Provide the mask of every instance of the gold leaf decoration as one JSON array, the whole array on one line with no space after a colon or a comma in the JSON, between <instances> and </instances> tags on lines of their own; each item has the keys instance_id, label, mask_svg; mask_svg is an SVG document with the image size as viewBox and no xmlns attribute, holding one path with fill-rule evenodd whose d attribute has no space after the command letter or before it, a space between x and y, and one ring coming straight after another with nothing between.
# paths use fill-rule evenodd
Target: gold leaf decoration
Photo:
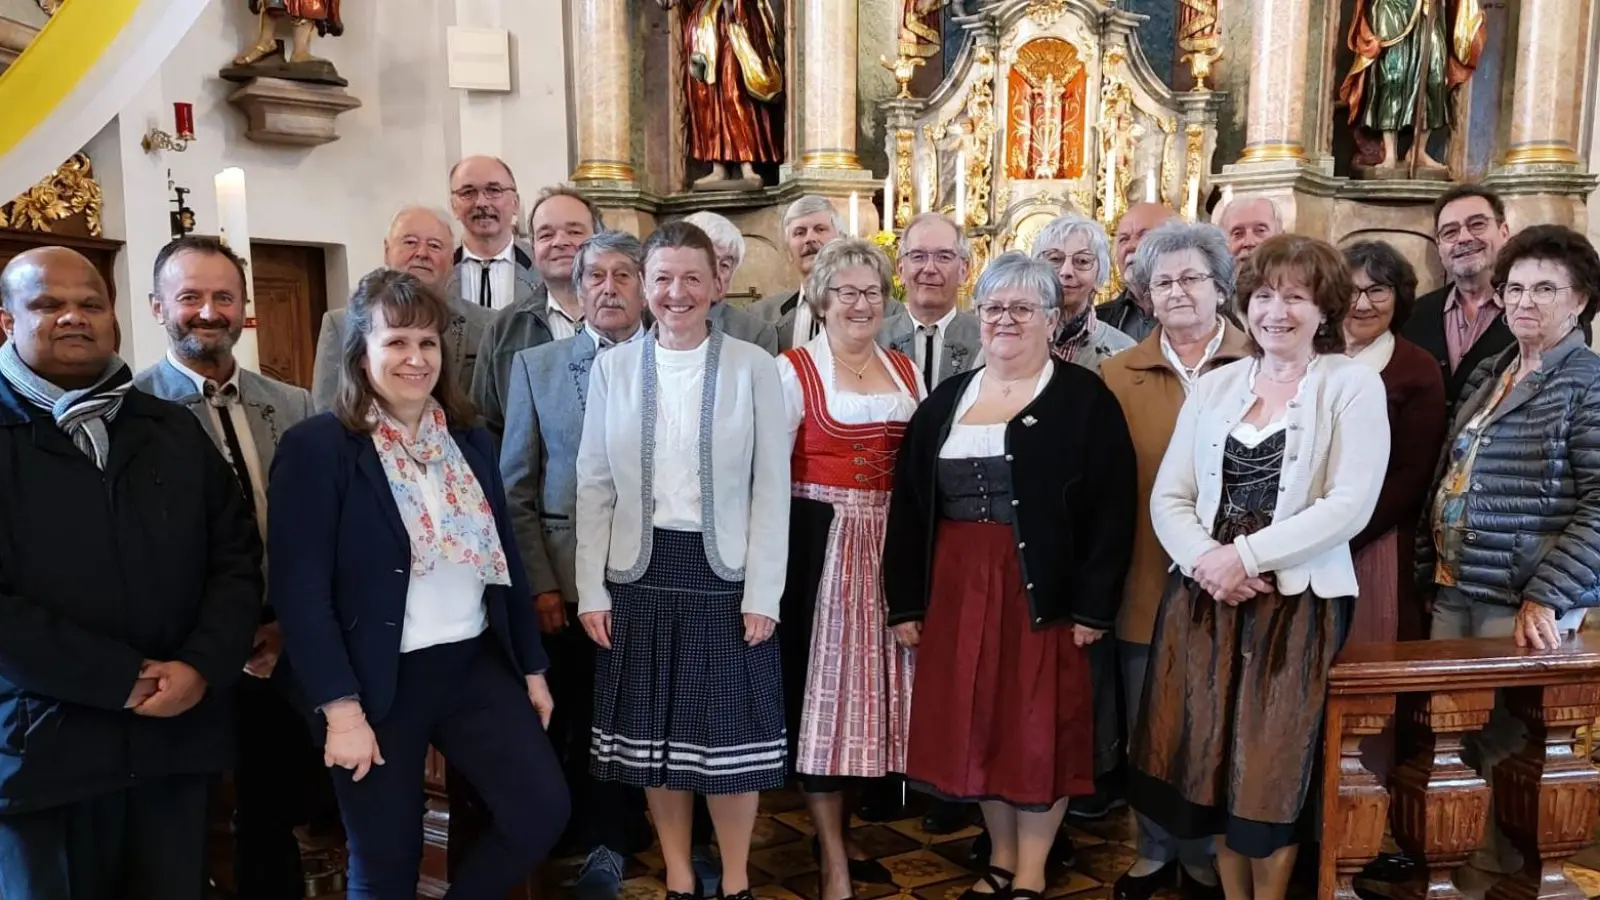
<instances>
[{"instance_id":1,"label":"gold leaf decoration","mask_svg":"<svg viewBox=\"0 0 1600 900\"><path fill-rule=\"evenodd\" d=\"M56 224L82 213L89 235L101 236L102 190L94 178L91 161L86 154L80 152L69 159L56 170L9 204L0 207L0 222L14 229L47 232L54 232Z\"/></svg>"}]
</instances>

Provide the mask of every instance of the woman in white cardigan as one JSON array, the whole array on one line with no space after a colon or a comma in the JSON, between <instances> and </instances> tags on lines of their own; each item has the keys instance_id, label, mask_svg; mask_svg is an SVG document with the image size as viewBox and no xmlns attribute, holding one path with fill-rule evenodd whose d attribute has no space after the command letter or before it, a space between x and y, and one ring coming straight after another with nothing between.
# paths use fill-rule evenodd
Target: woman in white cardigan
<instances>
[{"instance_id":1,"label":"woman in white cardigan","mask_svg":"<svg viewBox=\"0 0 1600 900\"><path fill-rule=\"evenodd\" d=\"M595 777L644 787L667 869L668 900L690 900L699 894L690 859L693 795L705 794L722 850L722 894L732 900L750 900L746 862L760 791L782 786L788 768L780 657L774 633L786 570L790 481L788 420L775 362L762 348L727 337L707 321L716 287L714 246L701 230L683 222L658 229L645 243L645 292L657 324L648 339L609 350L594 363L577 463L576 573L580 622L598 646L591 766Z\"/></svg>"},{"instance_id":2,"label":"woman in white cardigan","mask_svg":"<svg viewBox=\"0 0 1600 900\"><path fill-rule=\"evenodd\" d=\"M1144 723L1130 747L1133 804L1180 839L1216 835L1219 870L1227 900L1282 900L1293 868L1299 823L1312 779L1329 669L1344 639L1357 586L1348 544L1372 515L1386 470L1389 432L1384 386L1375 372L1343 356L1343 322L1352 293L1348 272L1335 248L1310 238L1284 234L1259 245L1241 278L1239 297L1255 355L1203 375L1185 403L1151 495L1153 528L1176 569L1157 617L1139 720Z\"/></svg>"}]
</instances>

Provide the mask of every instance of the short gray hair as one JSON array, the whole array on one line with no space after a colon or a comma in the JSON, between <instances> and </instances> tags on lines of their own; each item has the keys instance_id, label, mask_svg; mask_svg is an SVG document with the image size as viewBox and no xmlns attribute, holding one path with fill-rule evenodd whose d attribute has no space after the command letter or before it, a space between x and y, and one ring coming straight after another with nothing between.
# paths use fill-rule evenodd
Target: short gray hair
<instances>
[{"instance_id":1,"label":"short gray hair","mask_svg":"<svg viewBox=\"0 0 1600 900\"><path fill-rule=\"evenodd\" d=\"M1243 198L1236 198L1220 208L1214 218L1215 223L1226 231L1226 225L1227 217L1231 211L1258 202L1265 202L1270 209L1272 221L1279 232L1283 232L1283 221L1278 205L1270 197L1262 196L1252 196Z\"/></svg>"},{"instance_id":2,"label":"short gray hair","mask_svg":"<svg viewBox=\"0 0 1600 900\"><path fill-rule=\"evenodd\" d=\"M707 234L719 251L728 251L735 259L735 269L742 265L746 252L746 243L740 230L726 217L710 211L699 211L685 217L685 221L698 227Z\"/></svg>"},{"instance_id":3,"label":"short gray hair","mask_svg":"<svg viewBox=\"0 0 1600 900\"><path fill-rule=\"evenodd\" d=\"M831 304L830 283L841 271L858 266L870 267L877 276L886 304L891 293L893 276L889 262L883 250L871 241L855 238L844 237L827 243L817 255L810 273L805 282L805 299L815 314L821 316Z\"/></svg>"},{"instance_id":4,"label":"short gray hair","mask_svg":"<svg viewBox=\"0 0 1600 900\"><path fill-rule=\"evenodd\" d=\"M1048 264L1019 251L1009 251L995 258L978 277L973 292L974 307L981 306L1000 290L1015 288L1036 295L1046 314L1059 310L1061 303L1061 289L1055 270Z\"/></svg>"},{"instance_id":5,"label":"short gray hair","mask_svg":"<svg viewBox=\"0 0 1600 900\"><path fill-rule=\"evenodd\" d=\"M444 211L435 207L418 203L403 205L393 216L385 233L386 238L392 237L397 224L404 217L413 213L423 213L429 215L438 220L453 241L457 240L454 228L454 219Z\"/></svg>"},{"instance_id":6,"label":"short gray hair","mask_svg":"<svg viewBox=\"0 0 1600 900\"><path fill-rule=\"evenodd\" d=\"M1103 227L1097 222L1077 213L1068 213L1057 217L1045 225L1035 236L1032 247L1033 256L1037 258L1048 249L1061 249L1072 236L1080 233L1087 236L1090 251L1095 255L1098 268L1094 290L1102 289L1110 278L1110 246L1108 237Z\"/></svg>"},{"instance_id":7,"label":"short gray hair","mask_svg":"<svg viewBox=\"0 0 1600 900\"><path fill-rule=\"evenodd\" d=\"M1225 235L1218 227L1207 223L1191 223L1178 219L1173 219L1151 231L1144 237L1126 273L1128 281L1148 297L1151 274L1157 261L1163 256L1188 250L1198 251L1203 257L1218 292L1226 303L1235 294L1237 273L1233 257L1229 252Z\"/></svg>"},{"instance_id":8,"label":"short gray hair","mask_svg":"<svg viewBox=\"0 0 1600 900\"><path fill-rule=\"evenodd\" d=\"M817 195L804 195L793 202L785 209L780 224L781 231L786 235L791 225L796 219L818 213L827 213L830 217L833 228L840 235L844 234L843 223L832 203L825 198Z\"/></svg>"},{"instance_id":9,"label":"short gray hair","mask_svg":"<svg viewBox=\"0 0 1600 900\"><path fill-rule=\"evenodd\" d=\"M641 275L643 270L643 250L640 241L633 235L624 231L614 230L600 231L582 243L575 254L573 265L573 280L574 288L581 293L587 270L597 257L606 253L619 253L631 260Z\"/></svg>"},{"instance_id":10,"label":"short gray hair","mask_svg":"<svg viewBox=\"0 0 1600 900\"><path fill-rule=\"evenodd\" d=\"M900 239L902 245L916 227L931 223L939 223L952 230L956 236L956 251L962 260L970 262L971 256L970 242L964 230L954 219L941 213L929 210L915 215L904 226Z\"/></svg>"}]
</instances>

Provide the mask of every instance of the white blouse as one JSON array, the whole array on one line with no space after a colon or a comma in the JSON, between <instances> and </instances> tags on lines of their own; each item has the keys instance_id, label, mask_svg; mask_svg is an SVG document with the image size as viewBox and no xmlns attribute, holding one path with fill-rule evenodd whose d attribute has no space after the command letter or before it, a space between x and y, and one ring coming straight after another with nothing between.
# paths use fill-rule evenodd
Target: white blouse
<instances>
[{"instance_id":1,"label":"white blouse","mask_svg":"<svg viewBox=\"0 0 1600 900\"><path fill-rule=\"evenodd\" d=\"M685 351L672 350L658 344L654 349L657 374L657 415L655 438L653 496L654 510L652 525L657 528L684 531L701 531L702 523L699 446L701 412L708 341L703 341L697 348Z\"/></svg>"},{"instance_id":2,"label":"white blouse","mask_svg":"<svg viewBox=\"0 0 1600 900\"><path fill-rule=\"evenodd\" d=\"M828 415L841 424L852 425L909 421L919 402L921 391L921 383L909 385L902 379L883 349L873 345L878 357L900 390L890 393L861 393L841 387L837 381L834 360L827 335L823 334L804 346L817 368L823 388ZM777 361L780 383L783 389L791 443L804 420L806 412L805 398L799 374L787 356L780 356Z\"/></svg>"},{"instance_id":3,"label":"white blouse","mask_svg":"<svg viewBox=\"0 0 1600 900\"><path fill-rule=\"evenodd\" d=\"M481 634L487 629L486 610L483 597L485 587L474 565L448 562L437 560L433 570L425 575L410 575L401 635L400 652L404 653L429 647L469 640ZM429 514L437 521L442 514L443 472L441 463L424 466L424 477L420 480L421 493Z\"/></svg>"},{"instance_id":4,"label":"white blouse","mask_svg":"<svg viewBox=\"0 0 1600 900\"><path fill-rule=\"evenodd\" d=\"M1005 432L1009 422L981 425L966 425L960 421L976 402L981 391L982 383L990 370L986 367L970 380L955 409L952 426L939 454L940 458L951 459L984 458L1005 455ZM1036 381L1031 399L1037 399L1048 384L1054 372L1054 361L1047 360Z\"/></svg>"}]
</instances>

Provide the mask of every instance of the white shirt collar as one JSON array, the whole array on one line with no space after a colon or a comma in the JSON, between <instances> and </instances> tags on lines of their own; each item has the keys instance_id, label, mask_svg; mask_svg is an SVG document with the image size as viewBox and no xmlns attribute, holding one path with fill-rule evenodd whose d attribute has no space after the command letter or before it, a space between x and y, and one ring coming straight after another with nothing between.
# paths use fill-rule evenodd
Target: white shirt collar
<instances>
[{"instance_id":1,"label":"white shirt collar","mask_svg":"<svg viewBox=\"0 0 1600 900\"><path fill-rule=\"evenodd\" d=\"M1225 335L1226 325L1219 317L1216 333L1208 342L1198 363L1193 367L1186 366L1170 342L1165 329L1161 331L1160 345L1163 355L1177 373L1186 392L1193 387L1195 382L1218 351Z\"/></svg>"},{"instance_id":2,"label":"white shirt collar","mask_svg":"<svg viewBox=\"0 0 1600 900\"><path fill-rule=\"evenodd\" d=\"M913 331L930 324L942 335L956 316L959 310L954 306L936 322L930 323L924 323L919 320L908 305L905 310L910 317L913 324Z\"/></svg>"},{"instance_id":3,"label":"white shirt collar","mask_svg":"<svg viewBox=\"0 0 1600 900\"><path fill-rule=\"evenodd\" d=\"M185 376L193 385L197 393L204 395L206 383L211 380L195 372L174 355L169 348L166 355L169 362L177 371ZM227 381L217 386L222 387L232 384L236 390L240 390L240 368L236 361L232 373Z\"/></svg>"},{"instance_id":4,"label":"white shirt collar","mask_svg":"<svg viewBox=\"0 0 1600 900\"><path fill-rule=\"evenodd\" d=\"M642 339L646 331L641 322L629 337L619 342L613 342L606 338L598 332L585 326L585 330L589 333L598 350L602 350L633 343Z\"/></svg>"},{"instance_id":5,"label":"white shirt collar","mask_svg":"<svg viewBox=\"0 0 1600 900\"><path fill-rule=\"evenodd\" d=\"M508 241L501 251L491 257L484 257L475 253L463 243L462 247L463 259L480 261L489 260L503 260L515 263L514 248L515 242L514 238Z\"/></svg>"}]
</instances>

